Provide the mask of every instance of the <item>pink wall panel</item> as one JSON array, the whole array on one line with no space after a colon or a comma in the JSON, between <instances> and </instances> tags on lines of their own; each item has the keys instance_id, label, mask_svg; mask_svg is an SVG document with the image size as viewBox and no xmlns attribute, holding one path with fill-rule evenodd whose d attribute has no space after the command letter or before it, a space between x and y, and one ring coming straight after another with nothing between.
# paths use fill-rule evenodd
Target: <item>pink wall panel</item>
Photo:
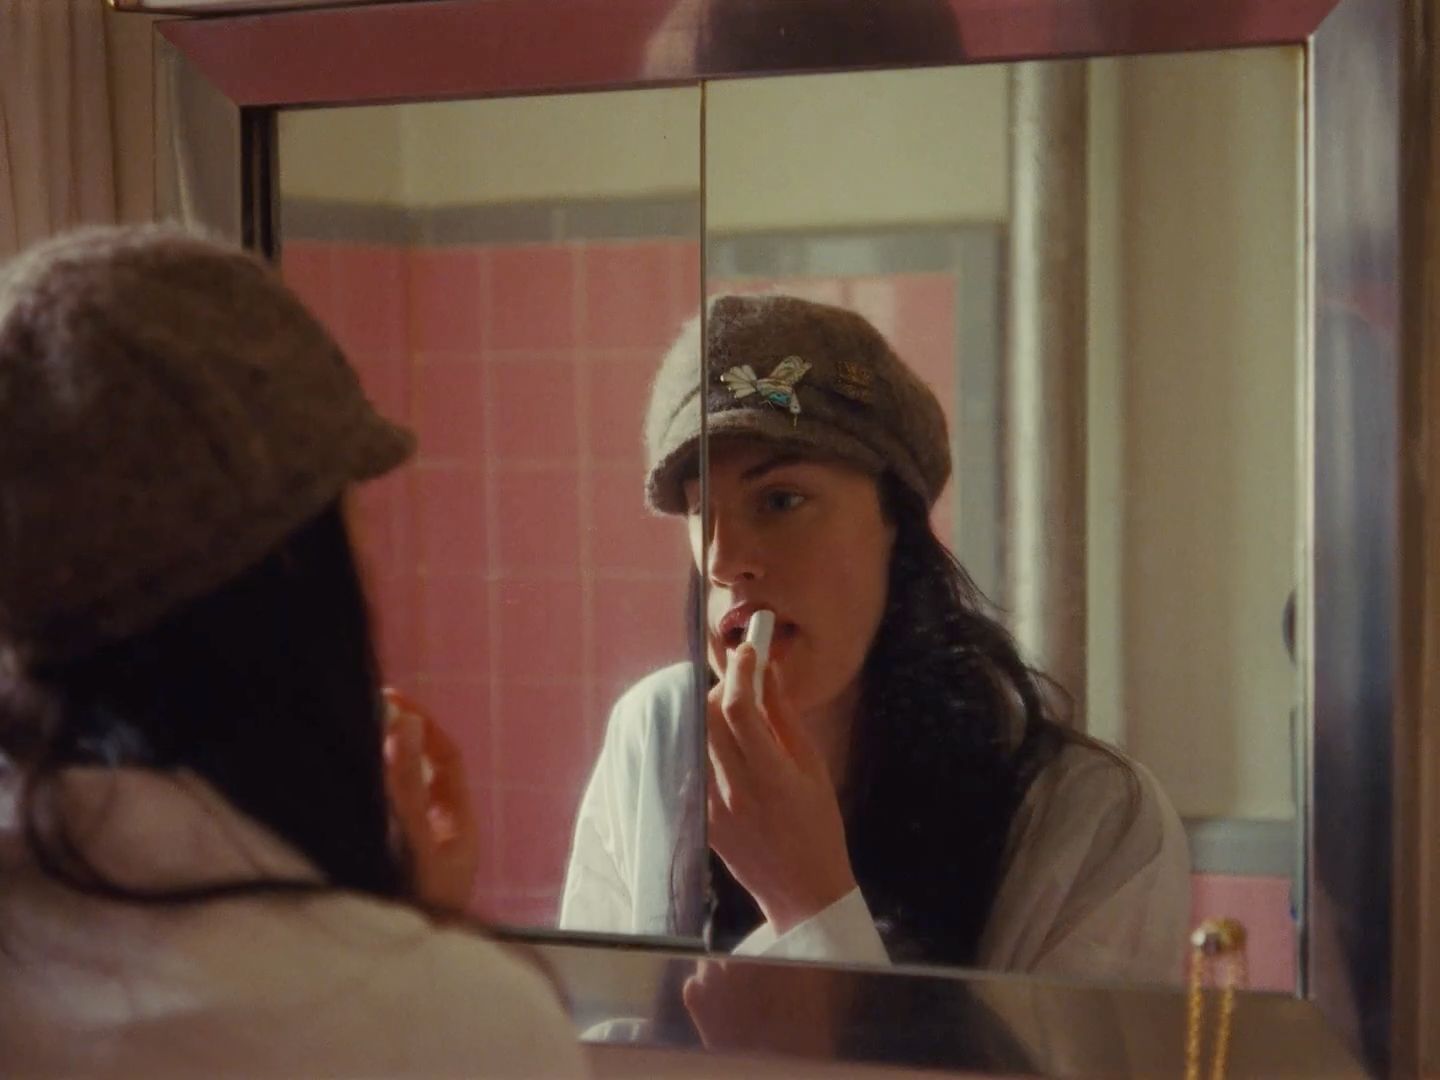
<instances>
[{"instance_id":1,"label":"pink wall panel","mask_svg":"<svg viewBox=\"0 0 1440 1080\"><path fill-rule=\"evenodd\" d=\"M424 352L475 353L484 347L485 261L482 249L470 246L448 248L417 248L409 250L409 344L412 351Z\"/></svg>"},{"instance_id":2,"label":"pink wall panel","mask_svg":"<svg viewBox=\"0 0 1440 1080\"><path fill-rule=\"evenodd\" d=\"M593 766L593 750L588 732L581 723L586 706L581 679L558 676L540 683L510 678L499 683L496 720L497 777L500 783L556 792L574 799Z\"/></svg>"},{"instance_id":3,"label":"pink wall panel","mask_svg":"<svg viewBox=\"0 0 1440 1080\"><path fill-rule=\"evenodd\" d=\"M485 397L487 389L487 370L478 359L450 353L421 353L415 359L412 378L416 386L415 406L412 420L419 442L418 457L423 462L444 462L477 465L485 460Z\"/></svg>"},{"instance_id":4,"label":"pink wall panel","mask_svg":"<svg viewBox=\"0 0 1440 1080\"><path fill-rule=\"evenodd\" d=\"M644 475L643 425L650 387L656 372L659 353L651 350L605 350L584 353L580 361L589 371L589 390L586 399L590 411L587 444L592 460L623 465L633 471L637 491L641 489Z\"/></svg>"},{"instance_id":5,"label":"pink wall panel","mask_svg":"<svg viewBox=\"0 0 1440 1080\"><path fill-rule=\"evenodd\" d=\"M1291 880L1287 877L1239 876L1213 874L1195 874L1192 878L1192 919L1197 924L1207 918L1228 916L1237 918L1246 925L1248 984L1251 989L1293 992L1296 986L1296 936L1291 910Z\"/></svg>"},{"instance_id":6,"label":"pink wall panel","mask_svg":"<svg viewBox=\"0 0 1440 1080\"><path fill-rule=\"evenodd\" d=\"M387 573L373 575L368 582L381 673L387 684L402 688L413 687L421 673L422 661L422 633L419 604L419 582L414 574Z\"/></svg>"},{"instance_id":7,"label":"pink wall panel","mask_svg":"<svg viewBox=\"0 0 1440 1080\"><path fill-rule=\"evenodd\" d=\"M583 569L579 553L581 471L572 463L555 466L498 466L493 476L495 519L489 524L495 536L496 572L507 580L579 580Z\"/></svg>"},{"instance_id":8,"label":"pink wall panel","mask_svg":"<svg viewBox=\"0 0 1440 1080\"><path fill-rule=\"evenodd\" d=\"M489 625L490 601L495 585L481 575L426 574L420 579L419 602L422 633L419 666L421 673L428 675L482 676L492 673L493 648Z\"/></svg>"},{"instance_id":9,"label":"pink wall panel","mask_svg":"<svg viewBox=\"0 0 1440 1080\"><path fill-rule=\"evenodd\" d=\"M496 670L502 672L527 672L532 679L536 670L566 673L583 670L583 595L574 581L505 581L495 582L497 634Z\"/></svg>"},{"instance_id":10,"label":"pink wall panel","mask_svg":"<svg viewBox=\"0 0 1440 1080\"><path fill-rule=\"evenodd\" d=\"M357 244L341 246L333 263L335 286L335 331L345 349L352 353L381 353L394 356L401 363L408 352L407 263L403 249L388 246Z\"/></svg>"},{"instance_id":11,"label":"pink wall panel","mask_svg":"<svg viewBox=\"0 0 1440 1080\"><path fill-rule=\"evenodd\" d=\"M579 456L579 408L576 363L567 352L551 354L528 355L521 359L508 359L496 354L487 357L493 436L490 446L492 458L502 465L518 460L548 460L573 465Z\"/></svg>"},{"instance_id":12,"label":"pink wall panel","mask_svg":"<svg viewBox=\"0 0 1440 1080\"><path fill-rule=\"evenodd\" d=\"M577 343L576 308L577 249L572 245L535 245L491 248L488 259L488 345L494 349L547 350L570 348Z\"/></svg>"},{"instance_id":13,"label":"pink wall panel","mask_svg":"<svg viewBox=\"0 0 1440 1080\"><path fill-rule=\"evenodd\" d=\"M684 658L687 654L684 616L687 579L678 575L674 580L599 580L594 585L594 618L598 626L612 629L597 636L596 673L602 685L617 687L627 686L658 667Z\"/></svg>"},{"instance_id":14,"label":"pink wall panel","mask_svg":"<svg viewBox=\"0 0 1440 1080\"><path fill-rule=\"evenodd\" d=\"M415 494L416 531L415 556L426 574L484 574L486 570L489 534L486 505L486 494L489 481L486 471L462 464L457 466L427 465L412 471Z\"/></svg>"},{"instance_id":15,"label":"pink wall panel","mask_svg":"<svg viewBox=\"0 0 1440 1080\"><path fill-rule=\"evenodd\" d=\"M335 315L335 283L332 265L337 245L311 241L288 241L283 250L282 275L287 283L316 315L328 322Z\"/></svg>"},{"instance_id":16,"label":"pink wall panel","mask_svg":"<svg viewBox=\"0 0 1440 1080\"><path fill-rule=\"evenodd\" d=\"M677 306L679 255L674 241L587 244L583 257L584 316L580 338L588 348L649 349L656 361L670 343L679 327Z\"/></svg>"},{"instance_id":17,"label":"pink wall panel","mask_svg":"<svg viewBox=\"0 0 1440 1080\"><path fill-rule=\"evenodd\" d=\"M590 559L599 574L621 577L647 576L669 581L685 578L689 568L688 530L682 518L656 516L646 509L643 494L643 472L639 464L595 466L590 472L591 513L590 532Z\"/></svg>"}]
</instances>

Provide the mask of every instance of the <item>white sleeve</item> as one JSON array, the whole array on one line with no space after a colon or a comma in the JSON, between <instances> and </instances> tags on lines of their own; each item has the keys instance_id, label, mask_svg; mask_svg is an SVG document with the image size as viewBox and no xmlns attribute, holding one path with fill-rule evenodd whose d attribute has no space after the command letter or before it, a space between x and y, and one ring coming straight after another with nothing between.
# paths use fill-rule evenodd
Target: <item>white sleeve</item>
<instances>
[{"instance_id":1,"label":"white sleeve","mask_svg":"<svg viewBox=\"0 0 1440 1080\"><path fill-rule=\"evenodd\" d=\"M1184 827L1155 778L1142 766L1128 761L1128 770L1090 747L1071 747L1036 780L1018 818L1014 849L982 941L982 967L1070 977L1175 983L1181 980L1190 908L1190 862Z\"/></svg>"},{"instance_id":2,"label":"white sleeve","mask_svg":"<svg viewBox=\"0 0 1440 1080\"><path fill-rule=\"evenodd\" d=\"M609 718L604 743L578 812L561 905L559 928L604 933L667 935L673 933L676 868L703 846L703 804L692 821L684 795L699 758L699 726L693 722L693 679L688 662L657 671L631 687L617 702Z\"/></svg>"},{"instance_id":3,"label":"white sleeve","mask_svg":"<svg viewBox=\"0 0 1440 1080\"><path fill-rule=\"evenodd\" d=\"M767 921L733 949L734 955L805 961L888 966L890 959L861 891L857 887L835 902L777 937Z\"/></svg>"},{"instance_id":4,"label":"white sleeve","mask_svg":"<svg viewBox=\"0 0 1440 1080\"><path fill-rule=\"evenodd\" d=\"M560 929L600 932L626 932L632 929L633 903L625 867L625 846L623 842L627 823L622 778L616 776L624 764L616 760L622 751L608 735L590 779L577 816L564 885L558 924Z\"/></svg>"}]
</instances>

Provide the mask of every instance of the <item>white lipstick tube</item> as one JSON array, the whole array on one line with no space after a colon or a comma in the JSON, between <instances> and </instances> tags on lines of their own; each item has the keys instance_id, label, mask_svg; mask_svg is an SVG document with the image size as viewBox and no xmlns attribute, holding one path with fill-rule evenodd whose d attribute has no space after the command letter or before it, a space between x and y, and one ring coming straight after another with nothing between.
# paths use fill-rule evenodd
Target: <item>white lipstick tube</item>
<instances>
[{"instance_id":1,"label":"white lipstick tube","mask_svg":"<svg viewBox=\"0 0 1440 1080\"><path fill-rule=\"evenodd\" d=\"M763 705L764 672L769 656L774 627L775 617L772 611L761 608L752 615L747 626L745 639L756 651L756 665L754 673L754 696L757 709Z\"/></svg>"}]
</instances>

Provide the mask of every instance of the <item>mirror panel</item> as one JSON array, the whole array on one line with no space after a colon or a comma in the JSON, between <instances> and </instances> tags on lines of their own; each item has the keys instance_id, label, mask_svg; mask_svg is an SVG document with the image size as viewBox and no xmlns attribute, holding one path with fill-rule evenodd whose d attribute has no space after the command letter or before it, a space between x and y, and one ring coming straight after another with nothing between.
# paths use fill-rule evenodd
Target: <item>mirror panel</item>
<instances>
[{"instance_id":1,"label":"mirror panel","mask_svg":"<svg viewBox=\"0 0 1440 1080\"><path fill-rule=\"evenodd\" d=\"M777 291L846 307L865 316L936 393L947 415L954 478L933 511L933 527L985 592L1031 662L1057 676L1073 699L1074 724L1152 771L1184 820L1194 861L1192 918L1239 913L1249 925L1251 986L1296 992L1302 839L1297 821L1304 735L1303 638L1295 633L1295 598L1304 581L1305 298L1303 50L1293 48L710 82L706 90L707 293ZM1067 127L1047 126L1044 110L1065 114ZM1079 508L1073 520L1055 516L1065 501Z\"/></svg>"},{"instance_id":2,"label":"mirror panel","mask_svg":"<svg viewBox=\"0 0 1440 1080\"><path fill-rule=\"evenodd\" d=\"M686 545L644 510L641 423L655 358L699 300L699 90L676 89L280 112L278 122L280 262L285 275L331 326L379 408L417 432L418 455L406 469L358 491L355 513L379 628L384 677L426 707L461 744L481 834L482 860L472 911L504 926L556 926L577 810L617 694L640 676L685 657ZM659 935L687 934L676 924L647 928Z\"/></svg>"},{"instance_id":3,"label":"mirror panel","mask_svg":"<svg viewBox=\"0 0 1440 1080\"><path fill-rule=\"evenodd\" d=\"M1392 869L1387 861L1393 807L1413 804L1403 769L1393 793L1373 763L1385 760L1391 725L1407 723L1404 693L1394 706L1395 641L1370 634L1394 599L1384 589L1373 605L1348 603L1356 582L1395 574L1397 552L1383 543L1390 526L1367 519L1351 465L1371 454L1382 469L1398 469L1399 450L1382 415L1364 446L1349 452L1357 390L1334 384L1330 407L1319 408L1307 359L1311 394L1302 401L1305 521L1314 525L1303 552L1297 636L1306 693L1298 697L1311 756L1299 764L1305 785L1300 817L1314 820L1307 871L1314 896L1296 895L1295 906L1308 916L1304 1015L1335 1025L1354 1046L1363 1027L1366 1059L1383 1071L1391 1028L1388 972L1404 984L1416 960L1387 946ZM946 0L961 26L966 62L1288 44L1304 50L1312 234L1304 259L1314 281L1302 320L1320 357L1334 350L1367 379L1376 399L1393 407L1400 379L1418 362L1398 346L1401 259L1396 222L1413 208L1398 197L1399 5L1390 0L1224 1L1170 17L1112 0L1047 0L998 7L989 0ZM889 66L871 46L842 61L822 56L808 37L782 37L725 72L711 67L697 44L703 15L737 1L760 14L782 7L764 0L644 0L625 7L629 22L590 0L457 0L422 4L374 4L269 17L171 20L157 26L157 67L182 57L207 95L265 127L272 108L603 88L719 74L791 72ZM215 140L157 87L157 167L174 167L181 197L187 175L258 176L267 190L276 175L254 171L259 143L239 139ZM1193 819L1189 831L1199 861L1222 849L1238 873L1278 866L1265 833L1198 830ZM642 65L655 30L679 6L693 16L673 27L673 64L662 71ZM1365 687L1362 697L1328 693L1321 681L1327 671ZM617 968L622 952L578 945L602 972ZM1359 336L1324 312L1330 304L1376 332ZM182 198L164 204L165 213L212 223ZM1374 875L1345 874L1354 852L1370 853ZM1327 535L1326 501L1349 508L1344 523ZM815 0L839 16L869 0ZM228 236L250 235L228 218L217 223ZM120 8L148 8L147 0L121 0ZM907 21L887 8L886 26ZM1242 996L1241 1007L1274 999ZM1353 642L1368 643L1358 664ZM1124 1035L1154 1027L1128 1024Z\"/></svg>"}]
</instances>

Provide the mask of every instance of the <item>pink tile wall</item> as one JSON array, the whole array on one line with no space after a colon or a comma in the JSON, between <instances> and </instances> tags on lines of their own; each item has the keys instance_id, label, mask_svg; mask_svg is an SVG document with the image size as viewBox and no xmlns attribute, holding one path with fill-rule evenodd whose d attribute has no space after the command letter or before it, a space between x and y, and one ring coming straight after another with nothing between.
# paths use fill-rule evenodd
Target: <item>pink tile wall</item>
<instances>
[{"instance_id":1,"label":"pink tile wall","mask_svg":"<svg viewBox=\"0 0 1440 1080\"><path fill-rule=\"evenodd\" d=\"M671 241L415 248L291 241L284 247L283 273L343 344L377 407L416 430L420 448L414 463L358 492L353 518L372 591L384 676L425 703L462 745L487 845L474 903L478 914L509 923L553 923L574 814L612 701L632 681L687 654L682 626L687 557L682 529L644 511L641 426L650 378L665 347L698 304L697 245Z\"/></svg>"}]
</instances>

